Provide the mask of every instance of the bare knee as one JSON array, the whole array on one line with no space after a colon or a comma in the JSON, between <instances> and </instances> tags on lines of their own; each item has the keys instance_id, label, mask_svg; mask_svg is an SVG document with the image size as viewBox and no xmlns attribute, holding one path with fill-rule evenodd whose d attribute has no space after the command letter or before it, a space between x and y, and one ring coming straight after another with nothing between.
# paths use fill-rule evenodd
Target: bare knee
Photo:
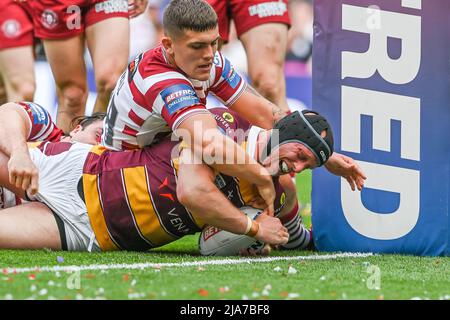
<instances>
[{"instance_id":1,"label":"bare knee","mask_svg":"<svg viewBox=\"0 0 450 320\"><path fill-rule=\"evenodd\" d=\"M252 78L252 82L256 90L262 95L269 100L276 103L279 99L279 96L283 94L283 85L282 81L284 81L282 68L281 66L273 65L275 66L259 68Z\"/></svg>"},{"instance_id":2,"label":"bare knee","mask_svg":"<svg viewBox=\"0 0 450 320\"><path fill-rule=\"evenodd\" d=\"M21 85L18 89L18 93L22 98L22 100L28 101L32 101L34 100L35 88L36 90L34 82L28 82L21 84Z\"/></svg>"},{"instance_id":3,"label":"bare knee","mask_svg":"<svg viewBox=\"0 0 450 320\"><path fill-rule=\"evenodd\" d=\"M59 88L60 94L60 99L63 106L68 109L77 109L83 108L86 100L87 94L87 89L85 86L72 83L69 83Z\"/></svg>"},{"instance_id":4,"label":"bare knee","mask_svg":"<svg viewBox=\"0 0 450 320\"><path fill-rule=\"evenodd\" d=\"M12 91L14 92L7 92L8 98L8 100L14 100L33 101L35 90L35 83L33 80L20 78L21 77L14 77L10 79Z\"/></svg>"},{"instance_id":5,"label":"bare knee","mask_svg":"<svg viewBox=\"0 0 450 320\"><path fill-rule=\"evenodd\" d=\"M116 83L124 69L115 67L116 68L104 68L95 71L96 85L97 91L99 95L105 95L109 97L110 94L115 87Z\"/></svg>"}]
</instances>

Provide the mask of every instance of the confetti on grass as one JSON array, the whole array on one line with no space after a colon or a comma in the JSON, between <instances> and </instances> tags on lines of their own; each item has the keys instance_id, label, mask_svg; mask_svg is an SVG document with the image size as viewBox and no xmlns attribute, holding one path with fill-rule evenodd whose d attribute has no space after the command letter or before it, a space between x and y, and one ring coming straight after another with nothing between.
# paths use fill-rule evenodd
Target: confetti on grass
<instances>
[{"instance_id":1,"label":"confetti on grass","mask_svg":"<svg viewBox=\"0 0 450 320\"><path fill-rule=\"evenodd\" d=\"M200 295L206 297L210 294L209 293L206 289L201 288L196 292Z\"/></svg>"},{"instance_id":2,"label":"confetti on grass","mask_svg":"<svg viewBox=\"0 0 450 320\"><path fill-rule=\"evenodd\" d=\"M289 266L288 273L289 274L296 274L297 272L297 270L291 266Z\"/></svg>"}]
</instances>

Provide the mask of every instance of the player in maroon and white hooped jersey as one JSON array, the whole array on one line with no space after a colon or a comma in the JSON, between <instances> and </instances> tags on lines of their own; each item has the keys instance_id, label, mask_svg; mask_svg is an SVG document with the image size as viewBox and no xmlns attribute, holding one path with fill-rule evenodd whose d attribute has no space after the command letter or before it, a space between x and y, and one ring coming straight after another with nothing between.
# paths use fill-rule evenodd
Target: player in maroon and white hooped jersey
<instances>
[{"instance_id":1,"label":"player in maroon and white hooped jersey","mask_svg":"<svg viewBox=\"0 0 450 320\"><path fill-rule=\"evenodd\" d=\"M130 63L127 69L120 78L111 96L102 138L102 145L117 150L124 150L144 147L156 142L173 131L196 150L212 150L211 154L224 156L216 163L211 163L212 167L224 170L229 174L255 183L261 195L268 205L269 212L273 212L273 201L275 194L272 181L264 168L245 153L243 149L231 141L218 130L213 117L205 106L207 96L211 91L228 107L254 125L267 129L272 128L274 122L282 116L280 109L254 91L235 70L227 59L217 52L219 33L216 13L209 4L201 0L172 0L166 8L163 21L165 35L160 46L143 53Z\"/></svg>"},{"instance_id":2,"label":"player in maroon and white hooped jersey","mask_svg":"<svg viewBox=\"0 0 450 320\"><path fill-rule=\"evenodd\" d=\"M31 193L35 193L37 187L38 173L30 158L27 146L25 142L38 142L42 143L44 148L46 142L75 141L94 145L99 143L102 130L104 114L98 113L91 116L83 117L74 120L73 125L73 130L66 137L62 130L55 125L48 111L40 105L30 102L19 102L17 103L10 103L0 106L0 135L6 138L0 147L1 151L10 156L10 161L7 163L11 173L10 180L14 179L16 186L26 189L30 188ZM23 201L10 191L4 188L0 188L0 209L11 207L21 203Z\"/></svg>"},{"instance_id":3,"label":"player in maroon and white hooped jersey","mask_svg":"<svg viewBox=\"0 0 450 320\"><path fill-rule=\"evenodd\" d=\"M118 150L137 149L156 142L178 128L180 124L190 116L200 114L211 114L205 107L207 94L212 91L226 106L232 106L245 91L247 85L228 60L219 52L215 53L209 77L206 81L202 81L190 78L175 67L171 65L165 48L161 45L138 56L129 66L127 71L123 74L118 83L111 98L102 143L110 149Z\"/></svg>"}]
</instances>

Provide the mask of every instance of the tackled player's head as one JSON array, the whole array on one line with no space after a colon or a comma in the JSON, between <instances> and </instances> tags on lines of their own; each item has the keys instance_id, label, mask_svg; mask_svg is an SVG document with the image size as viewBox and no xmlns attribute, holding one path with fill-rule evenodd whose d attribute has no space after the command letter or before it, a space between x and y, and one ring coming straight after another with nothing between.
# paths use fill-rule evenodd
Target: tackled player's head
<instances>
[{"instance_id":1,"label":"tackled player's head","mask_svg":"<svg viewBox=\"0 0 450 320\"><path fill-rule=\"evenodd\" d=\"M162 39L162 43L167 54L170 62L179 68L189 77L197 80L204 81L209 78L215 54L217 50L219 39L218 18L213 8L206 2L202 0L172 0L166 8L164 12L163 21L163 26L165 35Z\"/></svg>"},{"instance_id":2,"label":"tackled player's head","mask_svg":"<svg viewBox=\"0 0 450 320\"><path fill-rule=\"evenodd\" d=\"M95 145L99 143L100 141L103 130L103 121L106 115L106 114L101 112L97 112L89 116L80 116L73 119L71 123L71 128L73 128L69 135L72 141Z\"/></svg>"},{"instance_id":3,"label":"tackled player's head","mask_svg":"<svg viewBox=\"0 0 450 320\"><path fill-rule=\"evenodd\" d=\"M308 110L300 112L296 111L285 117L276 123L262 155L262 163L269 171L272 175L279 175L293 172L298 173L306 169L311 169L324 165L332 155L334 146L332 130L330 125L326 119L317 112Z\"/></svg>"}]
</instances>

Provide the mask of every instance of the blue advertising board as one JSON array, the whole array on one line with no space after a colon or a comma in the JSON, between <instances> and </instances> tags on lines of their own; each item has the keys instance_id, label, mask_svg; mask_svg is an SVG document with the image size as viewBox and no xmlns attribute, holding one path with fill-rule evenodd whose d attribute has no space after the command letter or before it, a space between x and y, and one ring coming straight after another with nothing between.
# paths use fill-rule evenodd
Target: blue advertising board
<instances>
[{"instance_id":1,"label":"blue advertising board","mask_svg":"<svg viewBox=\"0 0 450 320\"><path fill-rule=\"evenodd\" d=\"M450 0L315 0L313 67L313 107L328 118L333 127L336 151L350 156L356 160L368 177L362 192L353 192L345 180L332 175L322 168L313 171L312 218L314 239L319 250L398 253L422 255L449 255L450 135Z\"/></svg>"}]
</instances>

